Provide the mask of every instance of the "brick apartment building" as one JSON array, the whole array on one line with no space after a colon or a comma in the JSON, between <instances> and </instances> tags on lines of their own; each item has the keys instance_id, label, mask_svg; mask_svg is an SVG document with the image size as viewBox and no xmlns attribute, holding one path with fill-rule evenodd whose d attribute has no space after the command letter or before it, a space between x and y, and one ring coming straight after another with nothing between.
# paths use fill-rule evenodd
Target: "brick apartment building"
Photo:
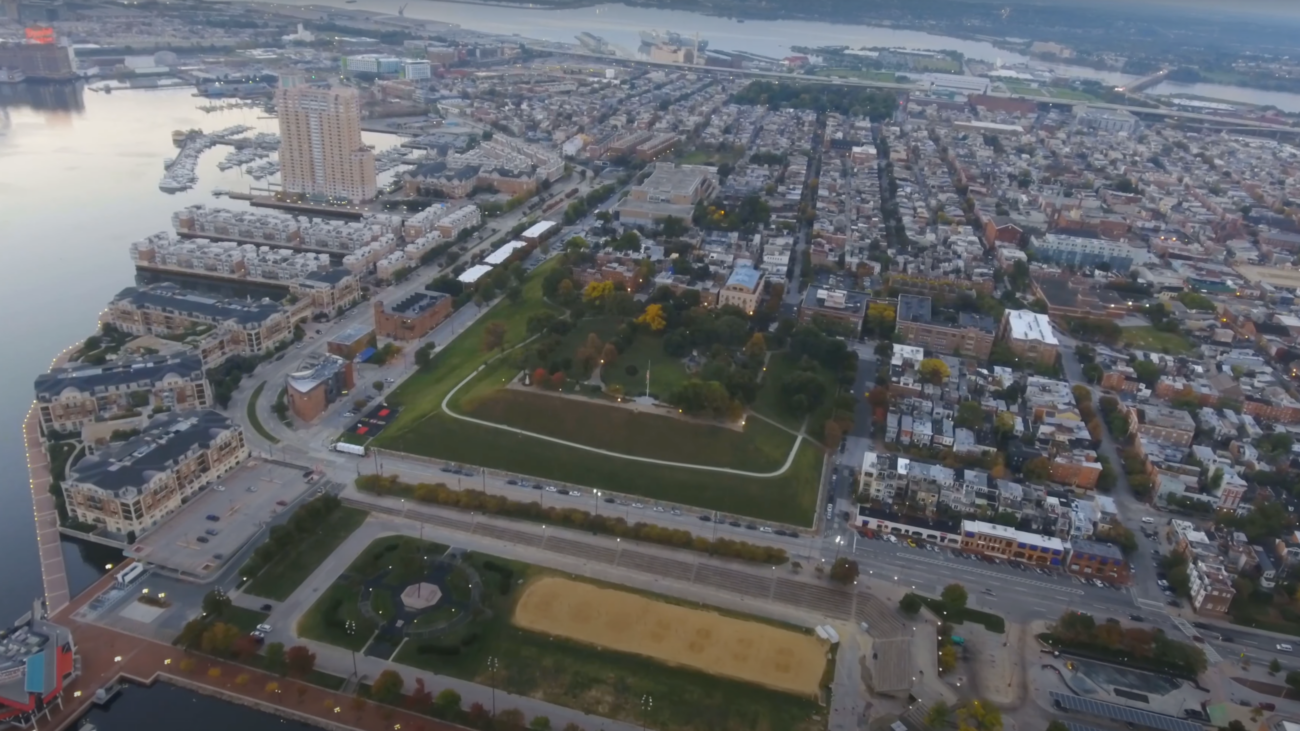
<instances>
[{"instance_id":1,"label":"brick apartment building","mask_svg":"<svg viewBox=\"0 0 1300 731\"><path fill-rule=\"evenodd\" d=\"M374 302L375 335L395 340L407 341L421 339L448 318L452 312L452 297L442 293L416 292L389 306L379 299Z\"/></svg>"},{"instance_id":2,"label":"brick apartment building","mask_svg":"<svg viewBox=\"0 0 1300 731\"><path fill-rule=\"evenodd\" d=\"M355 385L353 363L334 355L310 355L298 369L287 377L287 396L290 409L295 416L305 422L312 422L322 414L329 406L352 390Z\"/></svg>"},{"instance_id":3,"label":"brick apartment building","mask_svg":"<svg viewBox=\"0 0 1300 731\"><path fill-rule=\"evenodd\" d=\"M1086 490L1095 490L1102 469L1101 464L1095 460L1096 454L1086 452L1056 455L1049 464L1049 478L1054 482Z\"/></svg>"},{"instance_id":4,"label":"brick apartment building","mask_svg":"<svg viewBox=\"0 0 1300 731\"><path fill-rule=\"evenodd\" d=\"M1048 316L1027 310L1007 310L1004 314L999 334L999 339L1005 340L1012 351L1017 355L1027 360L1049 365L1054 364L1058 356L1059 342L1054 333Z\"/></svg>"},{"instance_id":5,"label":"brick apartment building","mask_svg":"<svg viewBox=\"0 0 1300 731\"><path fill-rule=\"evenodd\" d=\"M1111 544L1082 539L1074 539L1068 565L1069 572L1087 579L1099 579L1111 584L1126 585L1130 582L1131 569L1120 548Z\"/></svg>"},{"instance_id":6,"label":"brick apartment building","mask_svg":"<svg viewBox=\"0 0 1300 731\"><path fill-rule=\"evenodd\" d=\"M996 336L996 326L993 319L969 313L959 313L957 322L953 324L935 322L932 317L931 297L906 294L899 294L896 321L897 330L906 336L906 342L945 355L959 354L985 360L989 357Z\"/></svg>"},{"instance_id":7,"label":"brick apartment building","mask_svg":"<svg viewBox=\"0 0 1300 731\"><path fill-rule=\"evenodd\" d=\"M961 549L966 552L1040 565L1062 566L1065 561L1065 544L1057 538L1018 530L1010 527L979 521L963 520Z\"/></svg>"},{"instance_id":8,"label":"brick apartment building","mask_svg":"<svg viewBox=\"0 0 1300 731\"><path fill-rule=\"evenodd\" d=\"M1147 405L1128 408L1128 419L1131 432L1148 437L1161 444L1184 448L1190 447L1195 433L1196 425L1190 414L1183 410Z\"/></svg>"}]
</instances>

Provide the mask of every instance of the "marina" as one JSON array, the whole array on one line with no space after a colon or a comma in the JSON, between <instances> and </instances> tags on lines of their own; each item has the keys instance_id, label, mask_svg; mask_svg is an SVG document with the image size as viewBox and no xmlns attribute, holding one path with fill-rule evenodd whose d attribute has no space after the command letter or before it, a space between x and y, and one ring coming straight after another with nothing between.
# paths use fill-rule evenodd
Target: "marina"
<instances>
[{"instance_id":1,"label":"marina","mask_svg":"<svg viewBox=\"0 0 1300 731\"><path fill-rule=\"evenodd\" d=\"M221 141L249 131L253 128L245 125L235 125L210 134L204 134L200 131L193 131L186 133L178 155L165 161L165 172L157 187L164 192L173 193L184 191L193 187L198 181L196 170L200 156ZM173 133L174 141L177 133Z\"/></svg>"}]
</instances>

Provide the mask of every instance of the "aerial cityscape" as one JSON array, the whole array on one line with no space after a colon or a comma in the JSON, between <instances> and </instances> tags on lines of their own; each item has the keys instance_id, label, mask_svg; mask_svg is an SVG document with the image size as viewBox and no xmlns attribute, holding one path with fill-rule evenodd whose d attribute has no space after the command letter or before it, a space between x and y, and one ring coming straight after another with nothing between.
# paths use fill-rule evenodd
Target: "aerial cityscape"
<instances>
[{"instance_id":1,"label":"aerial cityscape","mask_svg":"<svg viewBox=\"0 0 1300 731\"><path fill-rule=\"evenodd\" d=\"M0 238L11 261L0 273L12 377L0 400L10 433L0 515L0 728L112 731L144 728L573 731L1300 731L1300 197L1300 18L1285 6L957 2L535 2L0 0Z\"/></svg>"}]
</instances>

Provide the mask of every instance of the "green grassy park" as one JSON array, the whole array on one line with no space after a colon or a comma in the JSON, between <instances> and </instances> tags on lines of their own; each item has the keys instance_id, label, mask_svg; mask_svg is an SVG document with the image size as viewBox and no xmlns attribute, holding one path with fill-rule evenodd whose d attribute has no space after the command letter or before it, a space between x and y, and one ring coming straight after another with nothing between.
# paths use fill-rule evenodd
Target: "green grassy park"
<instances>
[{"instance_id":1,"label":"green grassy park","mask_svg":"<svg viewBox=\"0 0 1300 731\"><path fill-rule=\"evenodd\" d=\"M454 462L500 469L527 475L797 525L811 524L824 455L821 447L808 441L802 443L790 468L776 477L760 478L651 464L596 453L457 419L442 411L442 400L491 356L482 349L484 332L492 321L506 325L505 349L525 341L528 316L552 307L542 299L541 280L554 260L531 274L518 301L502 300L389 395L388 402L401 408L400 415L371 445ZM450 406L459 413L622 454L757 472L773 471L784 465L795 437L759 419L749 418L743 432L723 427L632 411L602 403L599 397L588 401L502 387L518 372L503 359L487 367L457 393ZM679 362L667 357L653 335L640 336L610 372L610 384L626 378L626 393L638 393L631 383L645 378L642 369L630 376L625 366L645 356L651 363L651 390L672 388L687 375ZM615 323L597 318L583 321L570 333L575 345L591 332L606 336Z\"/></svg>"},{"instance_id":2,"label":"green grassy park","mask_svg":"<svg viewBox=\"0 0 1300 731\"><path fill-rule=\"evenodd\" d=\"M1182 334L1164 332L1149 326L1143 327L1123 328L1122 343L1133 348L1141 349L1174 355L1188 353L1193 349L1191 344Z\"/></svg>"},{"instance_id":3,"label":"green grassy park","mask_svg":"<svg viewBox=\"0 0 1300 731\"><path fill-rule=\"evenodd\" d=\"M270 433L262 424L256 410L257 404L267 383L261 382L254 390L250 397L246 407L246 412L250 423L255 431L264 439L273 444L277 444L281 441Z\"/></svg>"},{"instance_id":4,"label":"green grassy park","mask_svg":"<svg viewBox=\"0 0 1300 731\"><path fill-rule=\"evenodd\" d=\"M269 564L244 587L245 591L256 596L282 601L288 598L316 569L330 555L363 523L368 515L366 511L344 506L327 515L314 533L299 543L293 550L280 554L275 561Z\"/></svg>"}]
</instances>

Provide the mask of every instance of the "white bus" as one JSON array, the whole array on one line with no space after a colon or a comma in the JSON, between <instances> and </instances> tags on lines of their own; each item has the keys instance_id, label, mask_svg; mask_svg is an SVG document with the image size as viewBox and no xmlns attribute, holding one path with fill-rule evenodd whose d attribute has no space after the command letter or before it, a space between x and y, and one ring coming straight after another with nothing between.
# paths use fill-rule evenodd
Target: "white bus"
<instances>
[{"instance_id":1,"label":"white bus","mask_svg":"<svg viewBox=\"0 0 1300 731\"><path fill-rule=\"evenodd\" d=\"M127 586L144 574L145 570L144 564L139 563L133 563L132 565L119 572L115 580L119 586Z\"/></svg>"}]
</instances>

